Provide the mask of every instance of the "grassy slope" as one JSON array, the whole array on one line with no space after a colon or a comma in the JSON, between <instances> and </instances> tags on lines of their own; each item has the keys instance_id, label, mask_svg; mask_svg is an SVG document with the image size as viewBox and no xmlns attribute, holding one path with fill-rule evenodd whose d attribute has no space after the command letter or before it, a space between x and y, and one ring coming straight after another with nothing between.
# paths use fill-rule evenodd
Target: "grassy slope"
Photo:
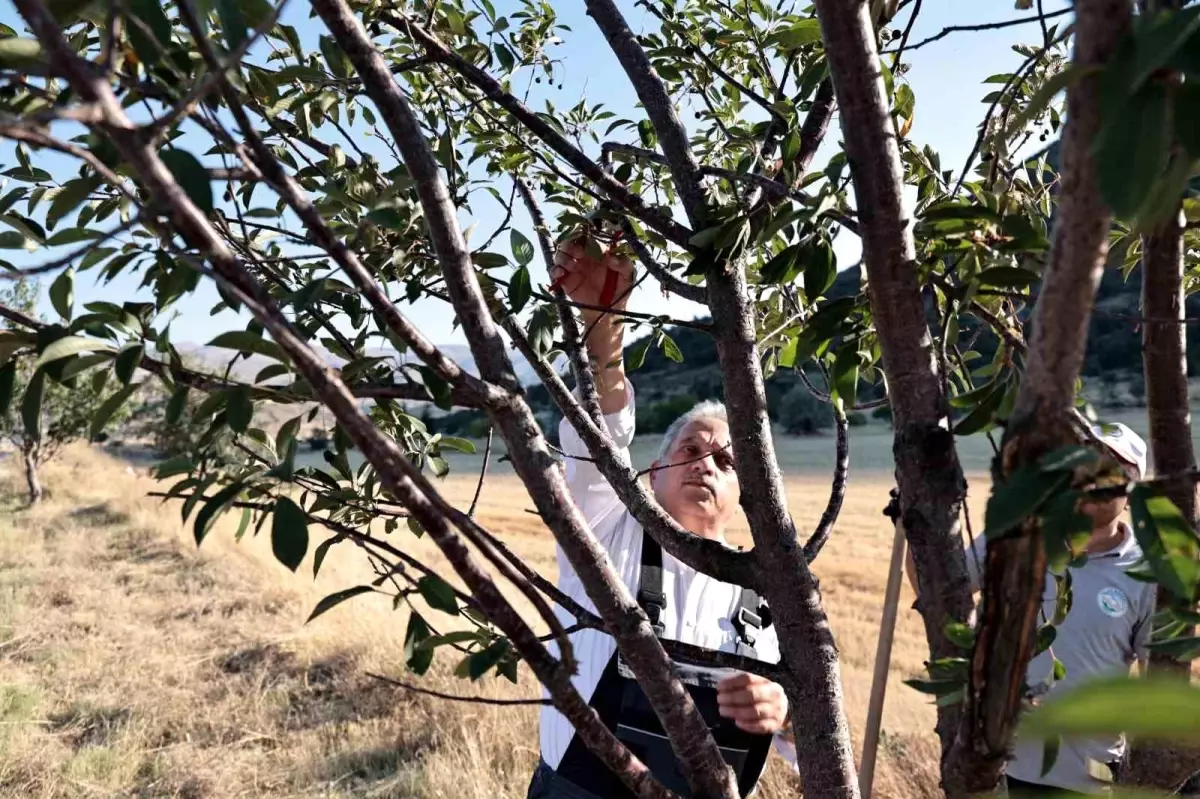
<instances>
[{"instance_id":1,"label":"grassy slope","mask_svg":"<svg viewBox=\"0 0 1200 799\"><path fill-rule=\"evenodd\" d=\"M365 580L371 571L352 548L334 547L315 586L307 563L297 578L272 562L265 537L233 543L234 517L222 520L198 553L174 508L143 498L153 482L94 450L76 447L46 471L50 499L32 512L21 508L19 476L9 463L0 470L0 796L25 797L133 795L199 797L266 796L522 797L537 750L535 710L454 704L388 688L366 676L368 670L401 676L404 620L386 601L354 600L306 627L302 622L318 597ZM842 652L848 711L856 731L863 724L890 538L881 510L888 483L869 478L853 484L842 521L817 567ZM898 631L877 796L932 797L936 783L931 707L898 681L920 670L924 647L916 614L905 610ZM554 571L553 550L512 477L489 482L480 509L484 521L545 572ZM455 664L444 654L424 684L452 692L508 697L537 695L528 674L517 687L491 678L475 686L447 676ZM819 515L827 488L822 478L797 478L788 485L798 521L810 526ZM776 758L761 797L796 796L794 779ZM451 497L465 497L473 488L466 479L446 484ZM406 543L423 552L428 545L407 535Z\"/></svg>"}]
</instances>

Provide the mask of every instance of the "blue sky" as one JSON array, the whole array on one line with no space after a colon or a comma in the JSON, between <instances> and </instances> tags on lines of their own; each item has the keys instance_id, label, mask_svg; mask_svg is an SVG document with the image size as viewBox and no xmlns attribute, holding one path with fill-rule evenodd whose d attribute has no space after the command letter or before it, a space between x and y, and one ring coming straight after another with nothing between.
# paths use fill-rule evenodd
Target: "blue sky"
<instances>
[{"instance_id":1,"label":"blue sky","mask_svg":"<svg viewBox=\"0 0 1200 799\"><path fill-rule=\"evenodd\" d=\"M917 98L915 121L910 136L920 144L928 144L941 153L944 168L960 169L974 142L978 124L987 108L979 101L987 92L981 82L990 75L1013 70L1022 59L1010 49L1014 43L1041 43L1037 23L999 30L955 34L913 53L908 78ZM584 94L592 103L602 102L619 115L630 115L636 100L615 59L587 17L579 0L566 0L557 4L561 20L573 29L557 49L564 89L543 91L535 97L535 106L547 98L559 107L572 105ZM926 0L910 40L915 42L935 34L946 26L975 24L1011 19L1029 13L1015 10L1012 0ZM173 341L204 343L224 329L243 326L246 320L227 313L213 319L207 311L219 300L213 287L204 284L200 292L178 308L172 336ZM453 329L445 305L433 299L403 309L435 342L463 343L461 332ZM106 286L90 284L90 272L80 276L76 289L76 307L96 299L122 301L141 297L139 275L122 275ZM632 308L690 318L700 309L674 297L666 301L651 280L632 299ZM321 22L310 18L310 8L304 0L291 0L283 20L297 28L307 47L322 31ZM475 219L463 218L464 227L476 223L475 241L489 234L502 217L499 204L480 198L474 207ZM840 269L854 264L860 255L857 241L847 233L837 243ZM627 0L621 2L632 28L653 28L653 17ZM20 30L24 27L9 0L0 0L0 21ZM0 255L24 266L49 258L44 252L17 259L11 250ZM818 157L818 164L831 153L840 133L836 120L830 131L830 143ZM13 165L11 148L0 145L0 162L5 167ZM1048 13L1065 7L1067 0L1050 0L1044 4ZM529 233L529 222L520 211L514 217L514 223ZM515 4L496 2L500 14L515 10ZM360 145L371 151L379 145L360 139ZM896 24L901 27L908 17L905 10ZM514 86L525 86L524 81L514 78ZM509 186L499 186L506 197ZM47 302L43 312L51 315Z\"/></svg>"}]
</instances>

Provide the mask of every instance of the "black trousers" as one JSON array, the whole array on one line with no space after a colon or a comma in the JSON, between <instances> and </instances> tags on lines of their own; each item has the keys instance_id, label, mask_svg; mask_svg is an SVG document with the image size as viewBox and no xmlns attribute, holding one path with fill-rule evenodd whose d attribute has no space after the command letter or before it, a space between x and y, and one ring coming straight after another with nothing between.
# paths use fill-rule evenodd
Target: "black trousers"
<instances>
[{"instance_id":1,"label":"black trousers","mask_svg":"<svg viewBox=\"0 0 1200 799\"><path fill-rule=\"evenodd\" d=\"M539 757L539 762L532 777L527 793L527 799L603 799L559 775L543 761Z\"/></svg>"}]
</instances>

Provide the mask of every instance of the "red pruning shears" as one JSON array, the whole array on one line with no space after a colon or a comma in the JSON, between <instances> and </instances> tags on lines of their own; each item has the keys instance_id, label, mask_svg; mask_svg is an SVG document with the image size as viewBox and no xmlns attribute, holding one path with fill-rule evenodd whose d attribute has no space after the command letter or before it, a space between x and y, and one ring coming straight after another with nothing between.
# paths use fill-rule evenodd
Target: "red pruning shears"
<instances>
[{"instance_id":1,"label":"red pruning shears","mask_svg":"<svg viewBox=\"0 0 1200 799\"><path fill-rule=\"evenodd\" d=\"M601 256L602 261L616 250L624 236L624 230L620 228L614 219L602 210L597 210L588 217L578 238L582 238L586 247L590 239L607 244ZM614 302L620 274L617 269L607 268L599 302L601 306L608 307ZM550 284L549 289L553 291L560 289L567 276L565 273Z\"/></svg>"}]
</instances>

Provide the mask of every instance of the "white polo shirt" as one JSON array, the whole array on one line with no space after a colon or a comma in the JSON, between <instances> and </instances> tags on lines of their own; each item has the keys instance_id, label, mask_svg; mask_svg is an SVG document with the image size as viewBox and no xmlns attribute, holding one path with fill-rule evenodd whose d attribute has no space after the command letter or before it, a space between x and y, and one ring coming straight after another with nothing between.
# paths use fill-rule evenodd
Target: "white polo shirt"
<instances>
[{"instance_id":1,"label":"white polo shirt","mask_svg":"<svg viewBox=\"0 0 1200 799\"><path fill-rule=\"evenodd\" d=\"M664 549L662 553L663 590L668 602L661 619L665 629L662 637L734 654L740 650L736 631L730 620L740 606L741 587L718 581L681 563ZM606 548L616 570L632 594L636 595L639 580L643 529L622 504L613 489L592 462L569 458L565 462L566 480L579 509L590 524L594 534ZM606 666L616 650L614 639L604 632L588 629L570 635L579 670L571 682L589 703ZM543 706L540 719L540 744L542 757L549 766L557 769L574 735L574 727L555 707ZM627 384L627 407L603 418L616 447L626 451L633 438L635 427L633 387ZM595 612L579 578L559 548L557 551L560 590L584 607ZM773 626L763 629L754 644L758 659L776 664L779 659L778 640ZM560 422L560 448L568 455L588 456L588 450L569 423ZM776 749L794 765L796 755L791 742L776 735ZM558 606L554 610L564 626L570 626L575 618ZM550 643L551 651L557 656L557 645Z\"/></svg>"}]
</instances>

